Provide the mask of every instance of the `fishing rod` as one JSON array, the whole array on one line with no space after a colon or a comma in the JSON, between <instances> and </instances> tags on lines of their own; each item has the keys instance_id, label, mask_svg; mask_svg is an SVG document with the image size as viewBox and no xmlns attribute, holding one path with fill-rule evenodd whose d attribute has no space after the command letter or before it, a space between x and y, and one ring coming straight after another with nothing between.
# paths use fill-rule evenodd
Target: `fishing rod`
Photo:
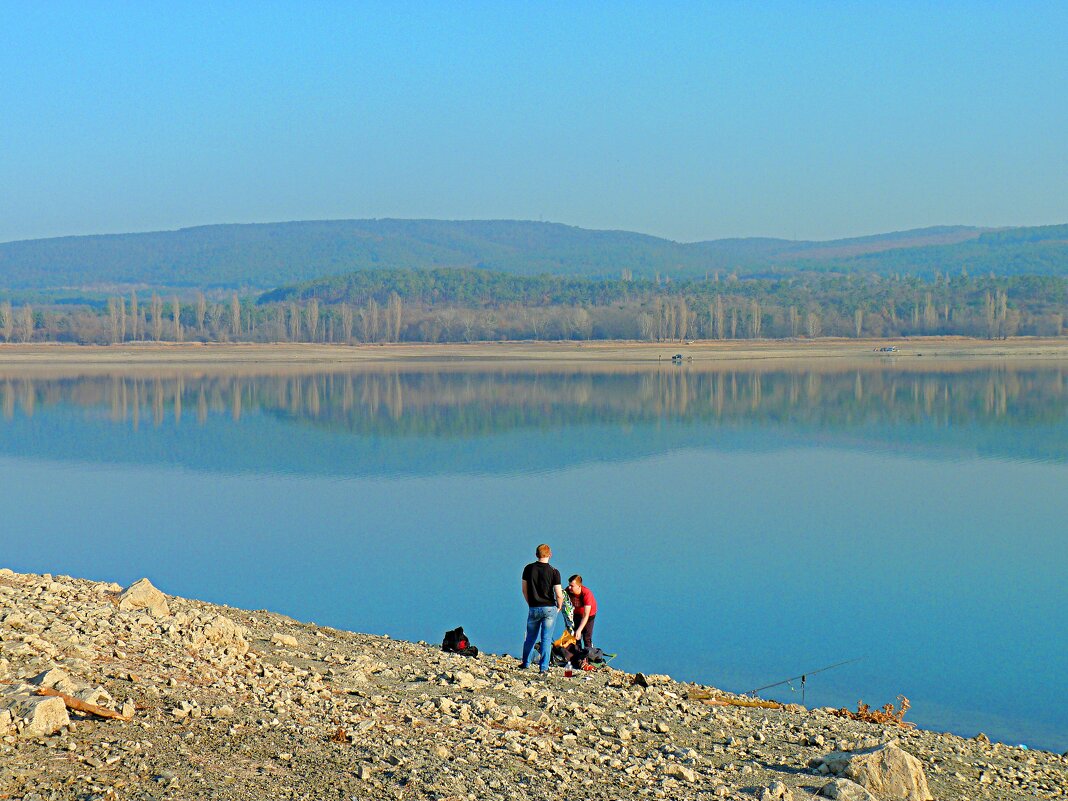
<instances>
[{"instance_id":1,"label":"fishing rod","mask_svg":"<svg viewBox=\"0 0 1068 801\"><path fill-rule=\"evenodd\" d=\"M761 691L783 685L799 679L801 683L802 701L804 705L807 676L819 673L849 664L859 661L864 657L858 657L833 664L770 684L757 688L745 694L754 697Z\"/></svg>"}]
</instances>

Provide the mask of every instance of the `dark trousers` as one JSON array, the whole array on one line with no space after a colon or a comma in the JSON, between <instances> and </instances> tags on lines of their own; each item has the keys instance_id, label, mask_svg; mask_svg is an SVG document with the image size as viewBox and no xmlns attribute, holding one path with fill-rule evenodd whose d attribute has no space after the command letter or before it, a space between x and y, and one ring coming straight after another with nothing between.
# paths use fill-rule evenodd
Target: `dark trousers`
<instances>
[{"instance_id":1,"label":"dark trousers","mask_svg":"<svg viewBox=\"0 0 1068 801\"><path fill-rule=\"evenodd\" d=\"M592 645L592 639L594 626L596 615L591 615L582 630L581 643L585 649L589 649ZM575 624L577 629L577 627L581 620L581 616L576 616Z\"/></svg>"}]
</instances>

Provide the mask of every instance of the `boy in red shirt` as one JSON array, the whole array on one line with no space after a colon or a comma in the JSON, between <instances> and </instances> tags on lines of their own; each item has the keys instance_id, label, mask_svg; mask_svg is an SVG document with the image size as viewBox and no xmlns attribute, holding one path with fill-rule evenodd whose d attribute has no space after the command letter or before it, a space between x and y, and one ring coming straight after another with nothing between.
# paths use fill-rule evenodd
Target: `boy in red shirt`
<instances>
[{"instance_id":1,"label":"boy in red shirt","mask_svg":"<svg viewBox=\"0 0 1068 801\"><path fill-rule=\"evenodd\" d=\"M583 586L583 577L577 574L570 577L567 591L574 607L573 616L575 628L573 634L586 650L592 646L592 638L597 608L597 603L593 593L588 587Z\"/></svg>"}]
</instances>

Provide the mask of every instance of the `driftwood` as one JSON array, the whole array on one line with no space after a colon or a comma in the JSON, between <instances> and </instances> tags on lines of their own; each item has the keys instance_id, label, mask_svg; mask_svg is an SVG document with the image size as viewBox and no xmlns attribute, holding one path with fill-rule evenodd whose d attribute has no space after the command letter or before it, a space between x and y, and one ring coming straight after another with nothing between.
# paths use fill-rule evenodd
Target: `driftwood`
<instances>
[{"instance_id":1,"label":"driftwood","mask_svg":"<svg viewBox=\"0 0 1068 801\"><path fill-rule=\"evenodd\" d=\"M858 701L858 709L856 713L843 708L831 712L832 715L849 719L879 724L894 724L904 728L915 728L915 723L903 721L903 717L910 707L909 698L899 694L900 708L896 710L893 703L888 703L878 710L874 710L862 701Z\"/></svg>"},{"instance_id":2,"label":"driftwood","mask_svg":"<svg viewBox=\"0 0 1068 801\"><path fill-rule=\"evenodd\" d=\"M688 699L693 700L698 700L707 705L714 706L732 706L771 709L780 709L784 706L778 702L755 699L731 698L717 695L708 690L694 688L688 691Z\"/></svg>"},{"instance_id":3,"label":"driftwood","mask_svg":"<svg viewBox=\"0 0 1068 801\"><path fill-rule=\"evenodd\" d=\"M129 721L131 718L120 713L97 705L92 704L50 688L40 688L36 691L37 695L57 697L61 698L67 707L73 711L95 715L102 718Z\"/></svg>"}]
</instances>

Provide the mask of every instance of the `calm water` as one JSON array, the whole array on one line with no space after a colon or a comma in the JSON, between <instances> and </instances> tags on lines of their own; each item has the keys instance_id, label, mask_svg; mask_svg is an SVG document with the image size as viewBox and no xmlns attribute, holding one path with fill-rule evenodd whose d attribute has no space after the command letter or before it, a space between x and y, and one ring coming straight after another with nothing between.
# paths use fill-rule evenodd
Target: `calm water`
<instances>
[{"instance_id":1,"label":"calm water","mask_svg":"<svg viewBox=\"0 0 1068 801\"><path fill-rule=\"evenodd\" d=\"M267 608L332 626L437 642L445 630L461 624L483 650L517 653L525 614L518 579L536 544L547 540L564 575L581 571L600 601L599 644L619 655L616 665L743 691L851 658L860 661L810 677L805 698L808 705L882 705L902 694L911 699L910 719L922 725L1062 751L1068 748L1068 589L1068 388L1065 367L915 372L892 366L837 372L697 372L688 367L622 373L459 371L324 373L265 376L169 374L43 379L0 374L0 564L24 571L64 573L127 583L145 574L166 591L249 608ZM764 694L790 702L801 697L785 685Z\"/></svg>"}]
</instances>

